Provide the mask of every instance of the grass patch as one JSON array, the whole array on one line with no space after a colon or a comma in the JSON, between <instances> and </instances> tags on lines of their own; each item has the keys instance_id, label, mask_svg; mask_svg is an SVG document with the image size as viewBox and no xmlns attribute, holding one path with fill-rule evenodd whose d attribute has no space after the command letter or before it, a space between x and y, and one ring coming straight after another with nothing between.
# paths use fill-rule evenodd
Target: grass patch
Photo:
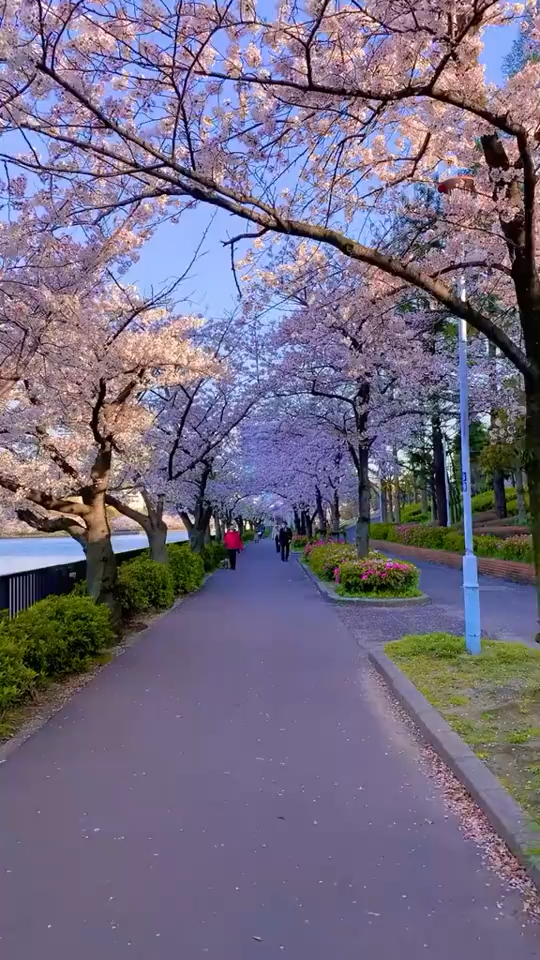
<instances>
[{"instance_id":1,"label":"grass patch","mask_svg":"<svg viewBox=\"0 0 540 960\"><path fill-rule=\"evenodd\" d=\"M463 638L442 633L408 636L385 645L385 651L430 702L440 711L451 726L488 765L505 786L530 814L534 821L540 823L540 651L523 645L483 640L480 656L467 655Z\"/></svg>"}]
</instances>

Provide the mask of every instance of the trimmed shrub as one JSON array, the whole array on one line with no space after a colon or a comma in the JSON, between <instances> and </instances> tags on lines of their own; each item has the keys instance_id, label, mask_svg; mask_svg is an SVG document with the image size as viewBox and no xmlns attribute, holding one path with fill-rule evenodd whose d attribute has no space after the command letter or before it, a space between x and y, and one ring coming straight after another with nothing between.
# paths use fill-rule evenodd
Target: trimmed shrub
<instances>
[{"instance_id":1,"label":"trimmed shrub","mask_svg":"<svg viewBox=\"0 0 540 960\"><path fill-rule=\"evenodd\" d=\"M428 514L422 512L422 507L420 503L412 503L404 506L401 511L401 518L404 523L415 523L424 522L429 519Z\"/></svg>"},{"instance_id":2,"label":"trimmed shrub","mask_svg":"<svg viewBox=\"0 0 540 960\"><path fill-rule=\"evenodd\" d=\"M370 534L371 538L379 540L387 540L390 534L394 529L394 525L391 523L370 523Z\"/></svg>"},{"instance_id":3,"label":"trimmed shrub","mask_svg":"<svg viewBox=\"0 0 540 960\"><path fill-rule=\"evenodd\" d=\"M295 534L292 539L291 548L295 551L303 551L308 543L312 542L312 538L310 538L304 535L299 535Z\"/></svg>"},{"instance_id":4,"label":"trimmed shrub","mask_svg":"<svg viewBox=\"0 0 540 960\"><path fill-rule=\"evenodd\" d=\"M36 672L24 664L23 657L23 649L21 645L15 642L8 636L0 635L0 717L9 708L17 704L27 696L33 688Z\"/></svg>"},{"instance_id":5,"label":"trimmed shrub","mask_svg":"<svg viewBox=\"0 0 540 960\"><path fill-rule=\"evenodd\" d=\"M458 532L452 531L448 531L444 539L444 549L451 552L464 553L465 549L465 542L464 535Z\"/></svg>"},{"instance_id":6,"label":"trimmed shrub","mask_svg":"<svg viewBox=\"0 0 540 960\"><path fill-rule=\"evenodd\" d=\"M356 595L366 594L386 596L412 595L418 590L419 570L412 564L397 560L371 557L366 559L352 561L348 560L336 566L334 573L335 582L339 585L344 593Z\"/></svg>"},{"instance_id":7,"label":"trimmed shrub","mask_svg":"<svg viewBox=\"0 0 540 960\"><path fill-rule=\"evenodd\" d=\"M0 646L12 644L21 652L23 665L33 672L39 680L44 681L51 678L86 669L92 658L105 648L113 643L115 637L108 608L103 605L97 605L90 597L67 595L48 597L17 615L13 620L2 623L0 627Z\"/></svg>"},{"instance_id":8,"label":"trimmed shrub","mask_svg":"<svg viewBox=\"0 0 540 960\"><path fill-rule=\"evenodd\" d=\"M204 565L201 556L192 552L188 544L173 543L168 546L169 568L173 581L173 587L175 595L187 594L196 590L201 586L204 578Z\"/></svg>"},{"instance_id":9,"label":"trimmed shrub","mask_svg":"<svg viewBox=\"0 0 540 960\"><path fill-rule=\"evenodd\" d=\"M488 490L483 492L479 493L472 497L472 507L473 513L481 513L494 510L494 494L493 490ZM511 487L506 487L505 492L507 512L510 516L517 514L517 496L515 488ZM526 500L528 503L528 497L526 494Z\"/></svg>"},{"instance_id":10,"label":"trimmed shrub","mask_svg":"<svg viewBox=\"0 0 540 960\"><path fill-rule=\"evenodd\" d=\"M254 531L250 530L248 531L244 530L244 533L243 533L241 538L244 543L250 542L254 540Z\"/></svg>"},{"instance_id":11,"label":"trimmed shrub","mask_svg":"<svg viewBox=\"0 0 540 960\"><path fill-rule=\"evenodd\" d=\"M478 556L491 557L496 557L500 556L499 551L499 547L501 542L497 537L489 535L478 535L473 538L475 551Z\"/></svg>"},{"instance_id":12,"label":"trimmed shrub","mask_svg":"<svg viewBox=\"0 0 540 960\"><path fill-rule=\"evenodd\" d=\"M325 580L332 580L334 575L334 570L338 565L346 560L353 560L356 556L356 551L354 545L332 542L318 543L311 545L311 549L308 551L309 543L305 549L304 554L309 561L310 566L318 577Z\"/></svg>"},{"instance_id":13,"label":"trimmed shrub","mask_svg":"<svg viewBox=\"0 0 540 960\"><path fill-rule=\"evenodd\" d=\"M506 560L515 560L530 563L534 563L534 558L532 542L532 537L525 535L518 535L498 541L498 556Z\"/></svg>"},{"instance_id":14,"label":"trimmed shrub","mask_svg":"<svg viewBox=\"0 0 540 960\"><path fill-rule=\"evenodd\" d=\"M128 616L154 609L164 609L170 606L174 599L174 579L168 565L158 563L145 556L140 556L121 565L118 571L117 591L123 612Z\"/></svg>"},{"instance_id":15,"label":"trimmed shrub","mask_svg":"<svg viewBox=\"0 0 540 960\"><path fill-rule=\"evenodd\" d=\"M212 540L205 544L200 555L203 561L205 572L211 572L216 569L227 556L227 552L223 544L217 541Z\"/></svg>"}]
</instances>

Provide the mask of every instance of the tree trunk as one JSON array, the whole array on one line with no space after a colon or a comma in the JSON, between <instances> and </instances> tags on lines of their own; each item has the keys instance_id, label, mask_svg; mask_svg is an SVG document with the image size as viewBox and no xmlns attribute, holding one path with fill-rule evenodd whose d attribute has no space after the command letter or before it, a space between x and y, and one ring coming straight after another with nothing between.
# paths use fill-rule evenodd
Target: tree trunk
<instances>
[{"instance_id":1,"label":"tree trunk","mask_svg":"<svg viewBox=\"0 0 540 960\"><path fill-rule=\"evenodd\" d=\"M394 509L393 496L393 489L391 480L388 480L386 484L387 502L387 512L391 523L395 521Z\"/></svg>"},{"instance_id":2,"label":"tree trunk","mask_svg":"<svg viewBox=\"0 0 540 960\"><path fill-rule=\"evenodd\" d=\"M323 506L322 496L319 488L317 486L316 491L316 513L319 529L322 533L323 537L326 537L326 519Z\"/></svg>"},{"instance_id":3,"label":"tree trunk","mask_svg":"<svg viewBox=\"0 0 540 960\"><path fill-rule=\"evenodd\" d=\"M388 522L389 516L388 506L387 489L386 481L381 479L380 483L381 495L381 522L385 523Z\"/></svg>"},{"instance_id":4,"label":"tree trunk","mask_svg":"<svg viewBox=\"0 0 540 960\"><path fill-rule=\"evenodd\" d=\"M331 503L331 532L333 536L339 537L340 527L340 504L338 491L334 490L333 497Z\"/></svg>"},{"instance_id":5,"label":"tree trunk","mask_svg":"<svg viewBox=\"0 0 540 960\"><path fill-rule=\"evenodd\" d=\"M540 620L540 384L531 378L526 384L526 466L528 481L531 527L536 578L537 612ZM540 630L535 637L540 643Z\"/></svg>"},{"instance_id":6,"label":"tree trunk","mask_svg":"<svg viewBox=\"0 0 540 960\"><path fill-rule=\"evenodd\" d=\"M369 449L365 446L360 446L358 453L358 516L356 526L356 551L359 558L366 557L369 552L370 497L370 485L368 465L369 461Z\"/></svg>"},{"instance_id":7,"label":"tree trunk","mask_svg":"<svg viewBox=\"0 0 540 960\"><path fill-rule=\"evenodd\" d=\"M244 533L244 520L242 516L238 516L236 519L237 524L239 532L241 537L243 537Z\"/></svg>"},{"instance_id":8,"label":"tree trunk","mask_svg":"<svg viewBox=\"0 0 540 960\"><path fill-rule=\"evenodd\" d=\"M161 522L155 523L150 522L145 526L145 530L148 540L151 560L164 565L168 563L168 554L166 546L168 527L162 520Z\"/></svg>"},{"instance_id":9,"label":"tree trunk","mask_svg":"<svg viewBox=\"0 0 540 960\"><path fill-rule=\"evenodd\" d=\"M87 532L86 567L86 584L89 595L98 603L102 603L109 607L114 622L118 623L120 619L120 609L115 593L117 570L116 560L112 549L111 534L105 504L105 496L99 492L94 499L90 511L85 517Z\"/></svg>"},{"instance_id":10,"label":"tree trunk","mask_svg":"<svg viewBox=\"0 0 540 960\"><path fill-rule=\"evenodd\" d=\"M445 466L445 462L440 417L436 414L432 419L433 464L434 466L434 495L437 525L445 528L448 524L448 517L446 497Z\"/></svg>"},{"instance_id":11,"label":"tree trunk","mask_svg":"<svg viewBox=\"0 0 540 960\"><path fill-rule=\"evenodd\" d=\"M297 507L293 507L294 521L294 526L296 534L299 535L301 534L301 527L300 518Z\"/></svg>"},{"instance_id":12,"label":"tree trunk","mask_svg":"<svg viewBox=\"0 0 540 960\"><path fill-rule=\"evenodd\" d=\"M428 496L428 490L427 486L423 481L421 488L421 507L422 513L427 514L429 513Z\"/></svg>"},{"instance_id":13,"label":"tree trunk","mask_svg":"<svg viewBox=\"0 0 540 960\"><path fill-rule=\"evenodd\" d=\"M525 524L527 520L527 513L524 492L524 485L523 470L520 468L515 471L515 486L517 499L518 521L521 524Z\"/></svg>"},{"instance_id":14,"label":"tree trunk","mask_svg":"<svg viewBox=\"0 0 540 960\"><path fill-rule=\"evenodd\" d=\"M400 490L399 478L397 476L395 479L395 522L399 524L401 520Z\"/></svg>"},{"instance_id":15,"label":"tree trunk","mask_svg":"<svg viewBox=\"0 0 540 960\"><path fill-rule=\"evenodd\" d=\"M493 471L492 482L494 494L494 506L496 517L499 519L505 519L507 515L506 497L505 493L504 474L501 470Z\"/></svg>"}]
</instances>

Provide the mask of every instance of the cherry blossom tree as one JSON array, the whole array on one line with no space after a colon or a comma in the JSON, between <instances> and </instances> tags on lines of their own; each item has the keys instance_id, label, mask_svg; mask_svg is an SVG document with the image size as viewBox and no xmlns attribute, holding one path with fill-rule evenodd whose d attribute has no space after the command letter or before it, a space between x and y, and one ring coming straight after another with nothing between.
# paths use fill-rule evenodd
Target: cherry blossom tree
<instances>
[{"instance_id":1,"label":"cherry blossom tree","mask_svg":"<svg viewBox=\"0 0 540 960\"><path fill-rule=\"evenodd\" d=\"M143 298L136 289L111 276L111 262L107 260L107 269L77 273L76 282L55 293L52 316L46 291L40 286L43 309L37 310L34 286L19 285L16 295L22 314L28 319L37 348L26 358L23 375L15 382L0 414L0 488L19 516L36 529L48 532L64 530L80 543L86 555L89 595L114 607L115 564L106 507L109 490L114 486L116 465L126 453L142 466L149 458L145 438L156 414L147 400L150 391L201 375L210 361L188 340L197 320L173 315L168 297ZM28 292L30 305L23 298Z\"/></svg>"},{"instance_id":2,"label":"cherry blossom tree","mask_svg":"<svg viewBox=\"0 0 540 960\"><path fill-rule=\"evenodd\" d=\"M375 0L367 6L332 3L283 3L271 11L248 0L176 7L165 2L112 2L98 7L90 0L11 3L5 4L0 48L4 62L1 83L2 120L8 132L5 161L62 179L75 178L81 183L81 201L106 211L119 204L115 181L122 185L121 207L159 202L179 211L194 201L214 205L254 225L237 233L267 243L269 233L306 238L421 291L485 335L525 378L527 461L537 566L540 570L540 283L537 252L537 170L540 141L536 97L540 68L537 57L524 56L501 88L487 81L481 59L484 29L525 24L532 47L539 42L540 19L536 4L524 4L507 0ZM430 228L432 238L451 237L420 263L405 251L397 256L369 227L395 209L417 184L431 183L445 180L439 214ZM461 298L454 282L459 272L476 279L484 295ZM495 293L504 309L495 319L484 304Z\"/></svg>"}]
</instances>

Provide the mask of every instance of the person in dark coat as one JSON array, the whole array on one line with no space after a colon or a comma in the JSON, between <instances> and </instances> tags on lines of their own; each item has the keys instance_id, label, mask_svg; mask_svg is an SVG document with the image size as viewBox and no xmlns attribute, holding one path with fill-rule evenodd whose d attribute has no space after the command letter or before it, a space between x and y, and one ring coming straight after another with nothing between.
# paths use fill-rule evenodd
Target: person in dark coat
<instances>
[{"instance_id":1,"label":"person in dark coat","mask_svg":"<svg viewBox=\"0 0 540 960\"><path fill-rule=\"evenodd\" d=\"M286 523L281 529L279 535L279 540L281 552L281 557L282 561L287 562L289 558L290 546L292 538L292 531Z\"/></svg>"}]
</instances>

